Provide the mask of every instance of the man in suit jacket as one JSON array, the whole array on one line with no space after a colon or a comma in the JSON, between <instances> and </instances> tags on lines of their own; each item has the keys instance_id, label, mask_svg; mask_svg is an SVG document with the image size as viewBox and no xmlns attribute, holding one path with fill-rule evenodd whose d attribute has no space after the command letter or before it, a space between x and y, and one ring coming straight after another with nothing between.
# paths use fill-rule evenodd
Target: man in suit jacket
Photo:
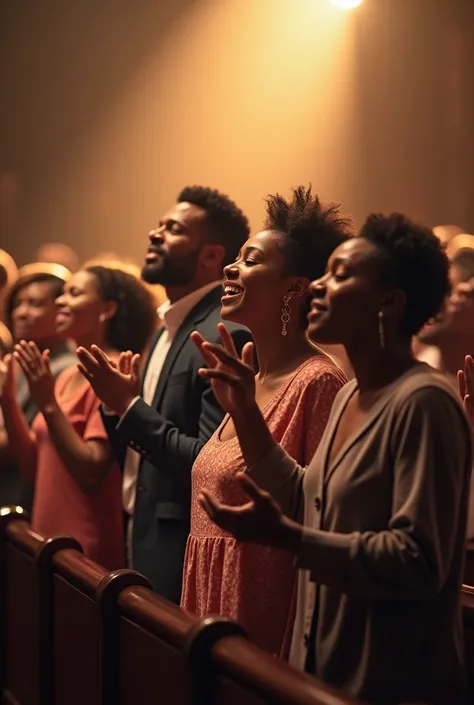
<instances>
[{"instance_id":1,"label":"man in suit jacket","mask_svg":"<svg viewBox=\"0 0 474 705\"><path fill-rule=\"evenodd\" d=\"M197 374L203 359L189 336L196 329L208 340L218 341L217 326L220 319L222 268L235 259L249 234L248 220L228 197L205 187L187 187L180 193L177 204L166 213L149 236L150 243L142 276L145 281L165 286L168 299L158 310L163 325L154 338L142 378L141 386L137 388L137 359L133 361L130 371L122 366L116 370L97 349L79 355L84 372L104 405L103 419L116 455L124 468L124 508L132 519L133 531L129 533L128 547L132 566L149 578L156 592L174 602L180 601L184 553L190 524L191 472L194 460L223 418L223 411L217 403L207 380ZM250 340L250 332L241 326L229 325L238 351Z\"/></svg>"}]
</instances>

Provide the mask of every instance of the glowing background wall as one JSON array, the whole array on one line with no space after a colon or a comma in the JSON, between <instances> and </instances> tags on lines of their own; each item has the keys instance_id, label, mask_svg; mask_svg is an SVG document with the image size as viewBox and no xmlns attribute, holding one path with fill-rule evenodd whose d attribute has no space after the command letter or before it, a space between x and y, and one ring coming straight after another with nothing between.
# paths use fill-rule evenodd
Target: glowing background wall
<instances>
[{"instance_id":1,"label":"glowing background wall","mask_svg":"<svg viewBox=\"0 0 474 705\"><path fill-rule=\"evenodd\" d=\"M42 240L62 240L76 247L82 259L103 248L142 258L146 233L185 183L205 183L229 192L247 212L257 228L263 212L262 198L266 193L311 181L324 198L341 200L359 222L369 210L402 209L430 223L455 222L474 230L472 187L474 103L474 2L467 0L368 0L355 12L341 13L324 0L65 0L0 0L0 173L0 243L22 262L29 260Z\"/></svg>"}]
</instances>

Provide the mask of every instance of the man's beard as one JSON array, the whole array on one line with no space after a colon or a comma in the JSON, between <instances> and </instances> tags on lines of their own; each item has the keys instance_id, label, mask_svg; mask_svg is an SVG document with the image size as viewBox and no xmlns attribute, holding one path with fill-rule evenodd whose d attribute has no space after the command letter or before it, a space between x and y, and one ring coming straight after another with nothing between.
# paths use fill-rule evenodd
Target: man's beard
<instances>
[{"instance_id":1,"label":"man's beard","mask_svg":"<svg viewBox=\"0 0 474 705\"><path fill-rule=\"evenodd\" d=\"M144 265L141 274L142 280L150 284L159 284L165 287L187 286L195 276L198 257L200 252L200 247L194 251L178 258L171 259L168 254L162 253L158 262Z\"/></svg>"}]
</instances>

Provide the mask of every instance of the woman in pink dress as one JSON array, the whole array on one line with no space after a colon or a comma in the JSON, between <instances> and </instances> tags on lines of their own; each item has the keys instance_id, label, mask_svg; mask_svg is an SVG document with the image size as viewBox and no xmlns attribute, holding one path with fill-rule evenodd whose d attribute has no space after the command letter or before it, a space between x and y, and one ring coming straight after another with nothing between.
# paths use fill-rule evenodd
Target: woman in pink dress
<instances>
[{"instance_id":1,"label":"woman in pink dress","mask_svg":"<svg viewBox=\"0 0 474 705\"><path fill-rule=\"evenodd\" d=\"M32 529L45 536L68 535L78 540L86 556L113 570L124 566L123 517L121 495L121 474L114 460L100 414L100 402L77 367L66 370L55 381L50 371L48 351L41 353L34 342L20 341L13 354L26 376L32 396L40 411L30 430L16 402L12 381L12 359L5 361L0 365L0 399L8 435L18 465L26 476L35 480L35 496L32 514ZM132 353L141 353L156 322L153 297L135 277L118 270L97 266L78 271L66 283L64 293L57 300L57 328L64 336L85 347L95 344L104 349L110 358L118 358L120 353L133 364Z\"/></svg>"},{"instance_id":2,"label":"woman in pink dress","mask_svg":"<svg viewBox=\"0 0 474 705\"><path fill-rule=\"evenodd\" d=\"M334 397L345 382L345 377L328 356L309 343L306 335L309 282L324 272L328 257L334 249L348 237L348 222L334 205L322 205L309 189L297 188L290 202L278 195L267 198L267 218L263 230L248 240L235 263L224 268L225 294L222 299L222 317L247 326L252 331L259 367L256 382L258 404L277 442L303 462L308 462L314 454L324 430ZM214 435L202 450L193 467L191 529L186 552L183 582L182 607L200 616L218 614L234 619L244 627L252 641L268 651L283 658L288 656L294 617L296 590L296 571L293 560L286 552L264 546L240 544L213 524L196 499L203 487L227 504L241 505L245 498L235 478L245 467L234 423L227 415ZM253 347L250 343L244 350L244 358L253 363ZM220 335L228 344L231 339L221 324ZM199 347L203 341L195 332L192 337Z\"/></svg>"}]
</instances>

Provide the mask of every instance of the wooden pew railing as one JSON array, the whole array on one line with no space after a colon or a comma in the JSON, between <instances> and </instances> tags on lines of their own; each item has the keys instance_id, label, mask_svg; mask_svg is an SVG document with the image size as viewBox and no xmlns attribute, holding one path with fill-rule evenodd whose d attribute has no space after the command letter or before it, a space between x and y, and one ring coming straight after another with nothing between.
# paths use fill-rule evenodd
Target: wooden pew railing
<instances>
[{"instance_id":1,"label":"wooden pew railing","mask_svg":"<svg viewBox=\"0 0 474 705\"><path fill-rule=\"evenodd\" d=\"M466 659L469 694L469 704L474 705L474 587L469 585L462 585L461 597L463 614L464 637L465 659Z\"/></svg>"},{"instance_id":2,"label":"wooden pew railing","mask_svg":"<svg viewBox=\"0 0 474 705\"><path fill-rule=\"evenodd\" d=\"M465 560L464 579L464 583L469 586L474 586L474 541L470 539L467 543Z\"/></svg>"},{"instance_id":3,"label":"wooden pew railing","mask_svg":"<svg viewBox=\"0 0 474 705\"><path fill-rule=\"evenodd\" d=\"M72 538L62 537L46 540L32 532L22 508L0 508L0 699L7 705L172 705L344 705L357 704L314 678L298 672L250 644L238 624L217 616L199 620L151 592L146 578L132 570L122 570L111 573L84 557L78 544Z\"/></svg>"}]
</instances>

